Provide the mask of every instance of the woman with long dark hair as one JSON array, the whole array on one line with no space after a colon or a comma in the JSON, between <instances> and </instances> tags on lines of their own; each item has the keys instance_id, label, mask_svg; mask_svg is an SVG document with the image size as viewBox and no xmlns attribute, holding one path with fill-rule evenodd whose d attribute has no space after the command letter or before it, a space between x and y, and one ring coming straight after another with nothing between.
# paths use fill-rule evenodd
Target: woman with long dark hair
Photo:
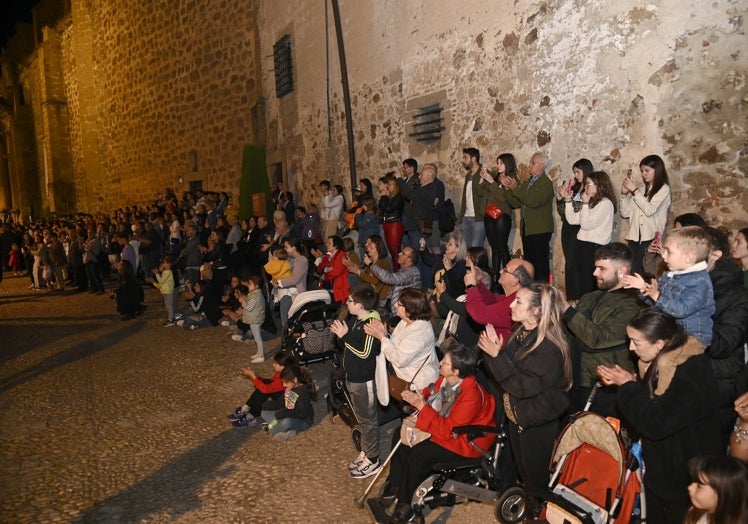
<instances>
[{"instance_id":1,"label":"woman with long dark hair","mask_svg":"<svg viewBox=\"0 0 748 524\"><path fill-rule=\"evenodd\" d=\"M598 248L611 242L614 223L614 216L617 208L616 199L611 181L607 173L600 171L589 173L584 184L580 209L575 211L571 200L572 196L570 191L566 194L565 213L566 222L572 225L579 225L577 236L577 250L578 266L574 271L578 273L580 297L596 288L596 281L593 275L594 269L594 255Z\"/></svg>"},{"instance_id":2,"label":"woman with long dark hair","mask_svg":"<svg viewBox=\"0 0 748 524\"><path fill-rule=\"evenodd\" d=\"M515 157L509 153L501 153L496 160L496 171L492 174L484 167L481 171L481 176L489 185L489 191L484 219L484 225L488 242L491 248L491 267L494 277L491 281L496 282L500 271L509 261L511 256L508 244L512 223L512 208L507 202L505 196L506 189L501 182L501 175L507 176L518 182L518 174ZM491 213L495 214L501 213L494 218Z\"/></svg>"},{"instance_id":3,"label":"woman with long dark hair","mask_svg":"<svg viewBox=\"0 0 748 524\"><path fill-rule=\"evenodd\" d=\"M629 219L629 228L626 238L633 255L631 274L644 274L643 260L649 246L655 236L664 232L667 222L668 211L671 203L671 194L667 172L663 159L656 155L648 155L641 160L639 167L644 187L639 187L630 173L624 180L621 191L622 196L620 211L622 217Z\"/></svg>"},{"instance_id":4,"label":"woman with long dark hair","mask_svg":"<svg viewBox=\"0 0 748 524\"><path fill-rule=\"evenodd\" d=\"M570 224L566 216L567 202L571 204L572 212L580 212L582 205L582 196L585 187L586 177L595 170L591 161L585 158L579 158L572 166L573 177L567 182L565 181L556 187L556 204L557 210L562 220L561 239L565 262L565 288L567 300L571 302L578 301L582 294L580 286L580 273L578 265L579 254L579 247L577 237L580 227L578 223Z\"/></svg>"},{"instance_id":5,"label":"woman with long dark hair","mask_svg":"<svg viewBox=\"0 0 748 524\"><path fill-rule=\"evenodd\" d=\"M647 496L647 517L649 521L667 524L681 524L689 506L687 487L690 481L687 465L690 458L697 456L724 453L720 446L717 392L717 385L702 343L686 334L675 320L656 308L648 308L641 311L627 326L630 348L638 357L639 376L618 366L598 366L597 372L605 386L618 386L617 403L623 417L623 422L641 436L646 473L644 483Z\"/></svg>"}]
</instances>

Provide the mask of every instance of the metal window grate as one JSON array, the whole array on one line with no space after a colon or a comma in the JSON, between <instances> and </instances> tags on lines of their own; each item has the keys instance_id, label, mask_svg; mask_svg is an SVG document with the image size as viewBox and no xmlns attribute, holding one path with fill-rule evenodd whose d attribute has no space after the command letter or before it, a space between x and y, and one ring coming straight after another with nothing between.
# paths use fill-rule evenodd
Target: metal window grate
<instances>
[{"instance_id":1,"label":"metal window grate","mask_svg":"<svg viewBox=\"0 0 748 524\"><path fill-rule=\"evenodd\" d=\"M273 50L275 77L276 94L277 98L281 98L293 91L294 87L291 50L291 39L290 35L285 35L273 46Z\"/></svg>"},{"instance_id":2,"label":"metal window grate","mask_svg":"<svg viewBox=\"0 0 748 524\"><path fill-rule=\"evenodd\" d=\"M439 141L445 128L442 125L443 120L441 105L439 103L419 108L414 114L412 125L414 131L408 135L414 138L419 142L429 145L433 145Z\"/></svg>"}]
</instances>

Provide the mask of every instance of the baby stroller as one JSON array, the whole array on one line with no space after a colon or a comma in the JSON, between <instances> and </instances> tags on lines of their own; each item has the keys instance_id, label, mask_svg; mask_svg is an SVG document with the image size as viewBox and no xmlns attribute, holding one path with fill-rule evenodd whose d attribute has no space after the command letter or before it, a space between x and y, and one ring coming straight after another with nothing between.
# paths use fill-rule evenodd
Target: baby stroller
<instances>
[{"instance_id":1,"label":"baby stroller","mask_svg":"<svg viewBox=\"0 0 748 524\"><path fill-rule=\"evenodd\" d=\"M315 290L297 294L289 310L287 327L284 331L282 337L282 348L287 351L291 351L299 363L304 364L319 362L333 358L336 351L336 337L330 330L330 326L336 318L338 305L332 302L330 294L327 290Z\"/></svg>"},{"instance_id":2,"label":"baby stroller","mask_svg":"<svg viewBox=\"0 0 748 524\"><path fill-rule=\"evenodd\" d=\"M547 493L527 493L522 486L515 486L502 494L497 515L501 522L520 522L528 518L526 495L543 498L547 503L540 517L551 524L627 524L638 520L645 521L645 497L642 489L639 463L630 446L626 446L618 431L618 422L587 411L575 414L556 440L551 461L551 479ZM637 499L639 503L639 516L634 516Z\"/></svg>"}]
</instances>

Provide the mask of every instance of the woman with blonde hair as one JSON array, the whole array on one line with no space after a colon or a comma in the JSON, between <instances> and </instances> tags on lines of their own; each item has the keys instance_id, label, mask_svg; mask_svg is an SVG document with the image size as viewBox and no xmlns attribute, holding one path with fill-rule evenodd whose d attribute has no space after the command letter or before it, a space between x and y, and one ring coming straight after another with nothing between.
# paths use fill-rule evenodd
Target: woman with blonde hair
<instances>
[{"instance_id":1,"label":"woman with blonde hair","mask_svg":"<svg viewBox=\"0 0 748 524\"><path fill-rule=\"evenodd\" d=\"M562 327L561 295L557 289L545 283L534 282L526 287L520 287L510 307L512 319L516 324L506 345L490 323L479 337L478 345L486 354L486 361L491 372L503 391L503 405L509 421L508 426L512 452L522 481L533 491L546 488L549 479L548 468L554 442L569 405L568 392L573 384L569 346ZM537 501L530 499L531 511L537 511Z\"/></svg>"}]
</instances>

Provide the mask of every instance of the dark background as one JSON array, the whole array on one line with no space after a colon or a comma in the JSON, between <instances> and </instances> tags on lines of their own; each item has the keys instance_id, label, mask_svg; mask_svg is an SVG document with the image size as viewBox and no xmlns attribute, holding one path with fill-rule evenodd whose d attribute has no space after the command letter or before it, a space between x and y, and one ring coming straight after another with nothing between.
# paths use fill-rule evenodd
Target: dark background
<instances>
[{"instance_id":1,"label":"dark background","mask_svg":"<svg viewBox=\"0 0 748 524\"><path fill-rule=\"evenodd\" d=\"M31 8L41 0L5 0L0 2L0 47L4 47L7 43L9 38L14 34L16 23L20 21L30 23L32 19L31 14Z\"/></svg>"}]
</instances>

